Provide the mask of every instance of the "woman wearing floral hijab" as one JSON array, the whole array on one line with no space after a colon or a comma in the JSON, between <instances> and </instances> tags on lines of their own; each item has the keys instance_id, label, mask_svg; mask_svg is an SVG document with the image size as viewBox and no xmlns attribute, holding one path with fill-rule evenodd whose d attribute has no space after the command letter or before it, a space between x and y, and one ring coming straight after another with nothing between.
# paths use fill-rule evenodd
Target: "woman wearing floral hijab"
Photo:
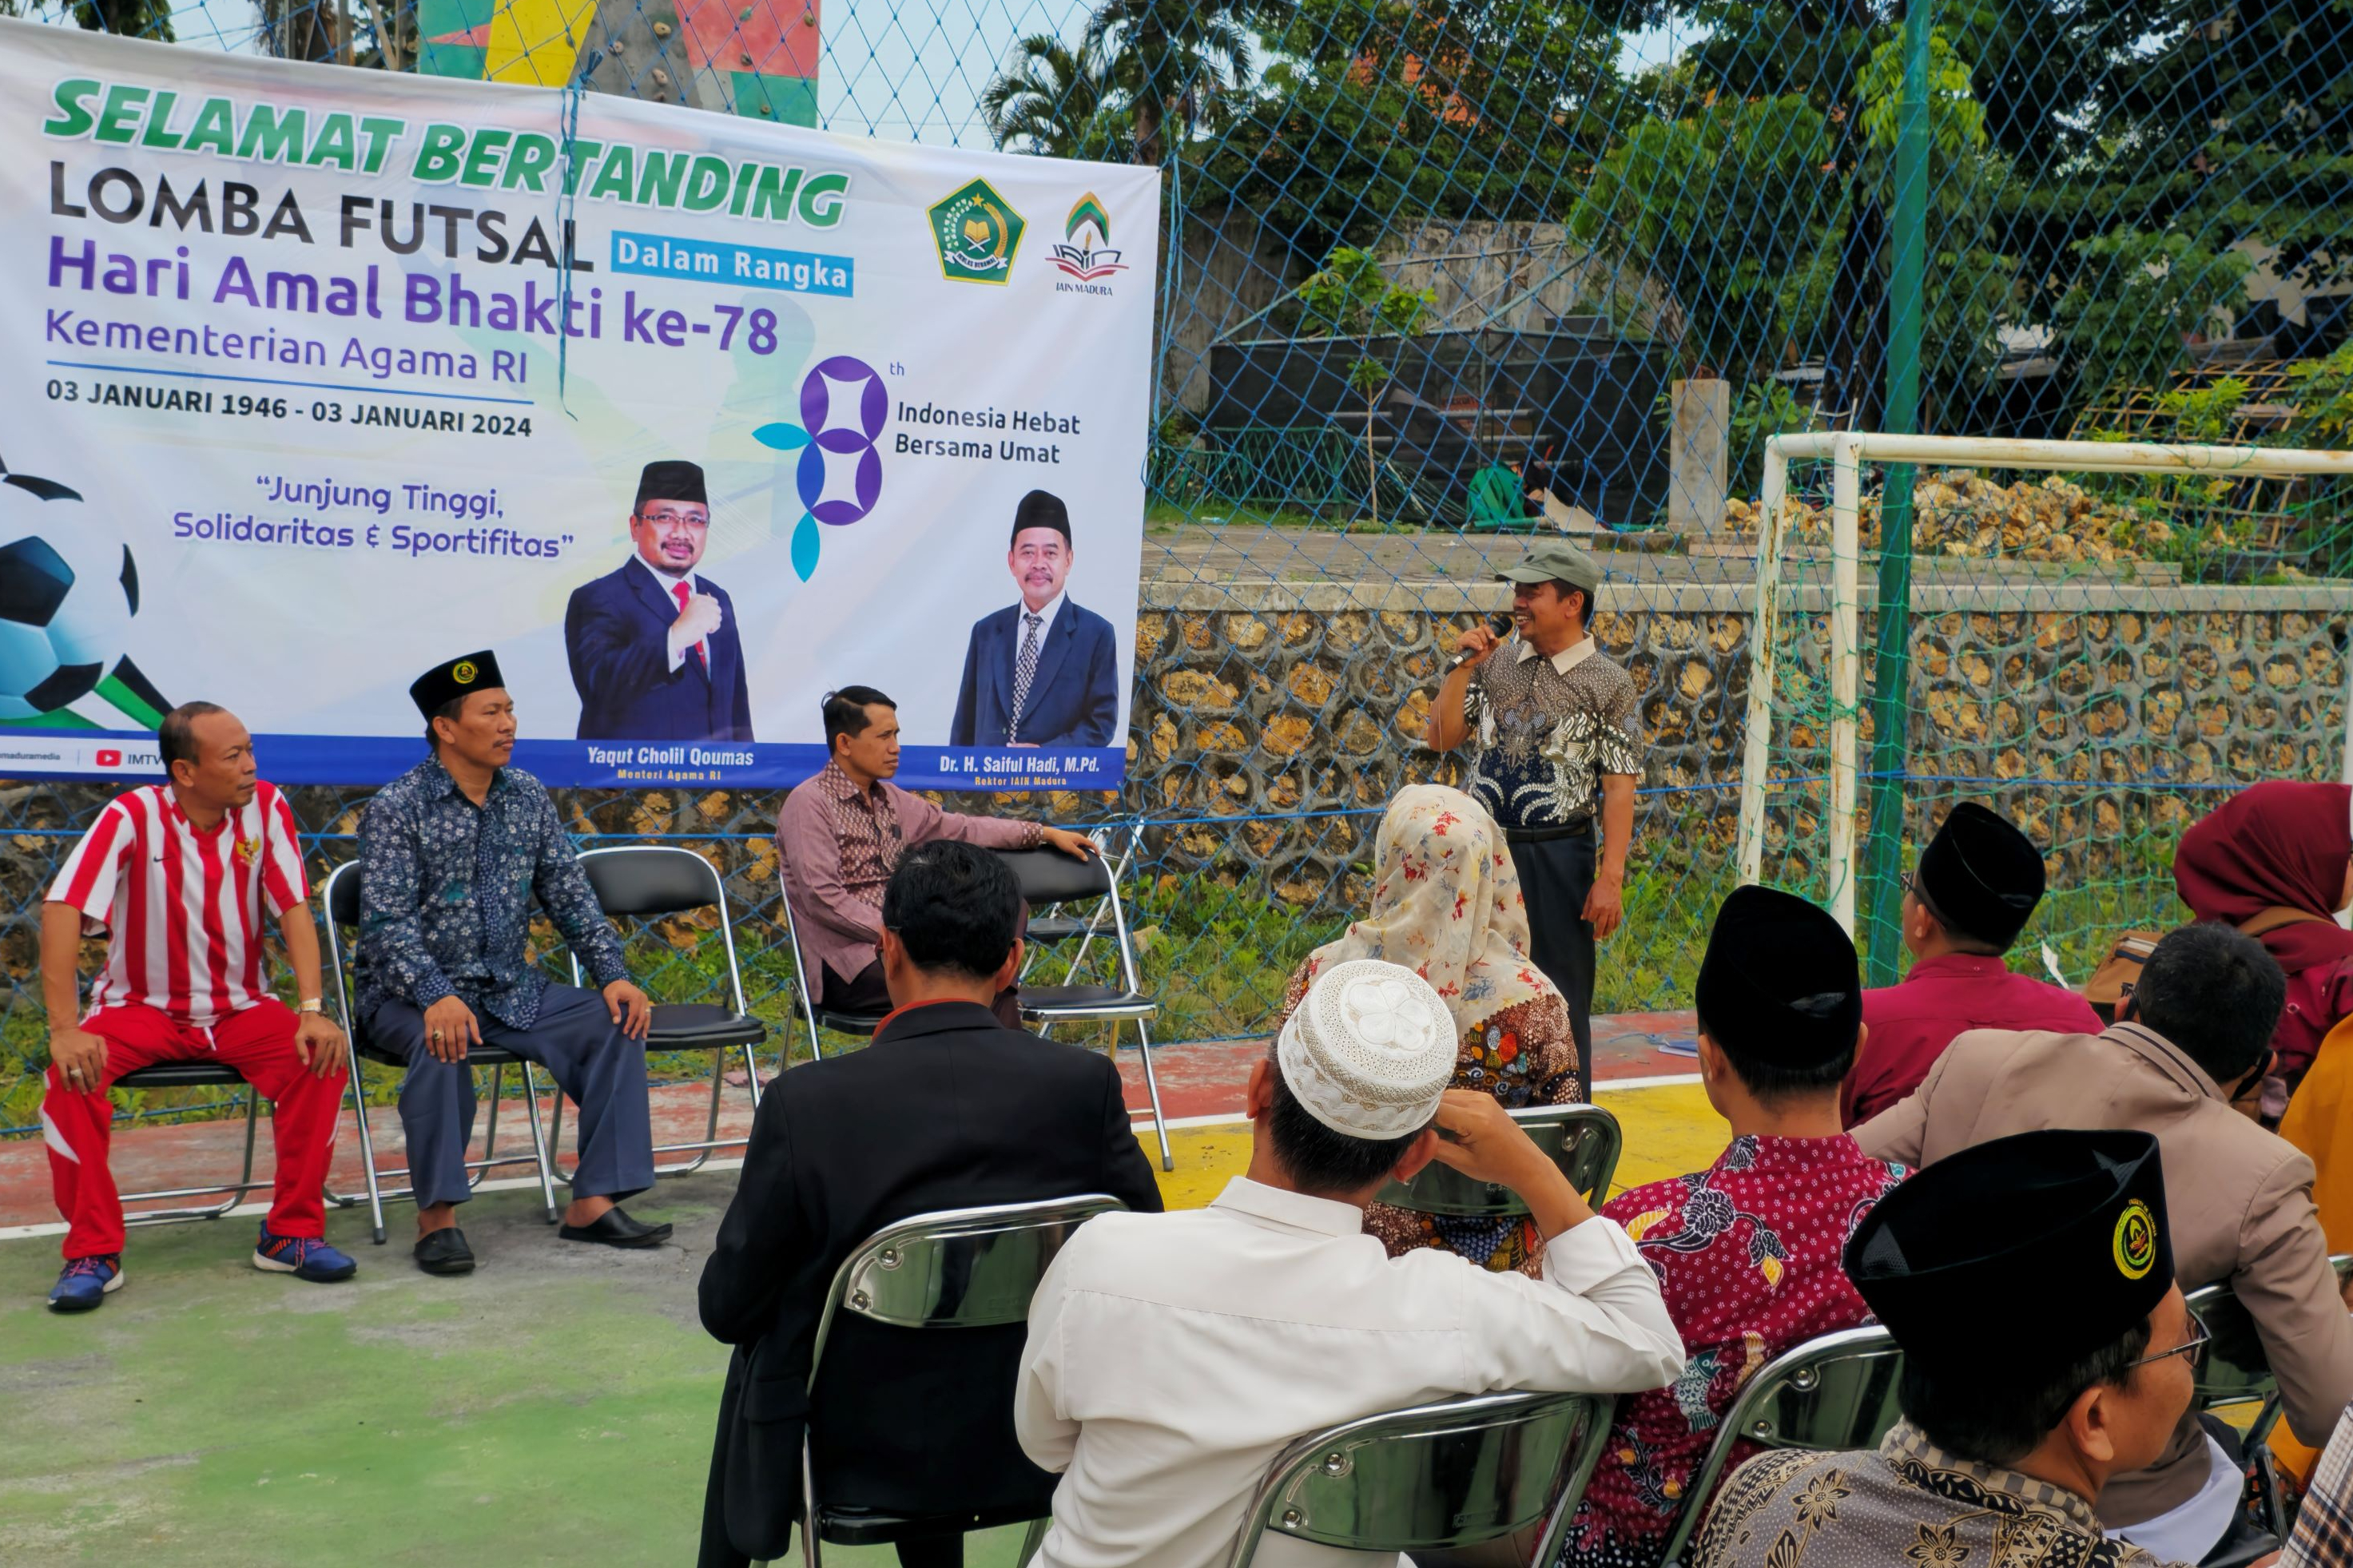
<instances>
[{"instance_id":1,"label":"woman wearing floral hijab","mask_svg":"<svg viewBox=\"0 0 2353 1568\"><path fill-rule=\"evenodd\" d=\"M1585 1098L1565 999L1529 959L1529 927L1517 876L1500 831L1482 806L1463 792L1437 785L1414 785L1398 792L1383 817L1376 840L1377 877L1369 912L1335 941L1313 952L1291 978L1278 1031L1322 970L1347 959L1378 959L1412 968L1429 981L1447 1005L1459 1033L1458 1059L1452 1087L1489 1093L1508 1109L1582 1102ZM1490 1269L1542 1273L1542 1239L1525 1219L1488 1219L1424 1215L1374 1203L1366 1210L1366 1228L1396 1255L1426 1246L1453 1252Z\"/></svg>"}]
</instances>

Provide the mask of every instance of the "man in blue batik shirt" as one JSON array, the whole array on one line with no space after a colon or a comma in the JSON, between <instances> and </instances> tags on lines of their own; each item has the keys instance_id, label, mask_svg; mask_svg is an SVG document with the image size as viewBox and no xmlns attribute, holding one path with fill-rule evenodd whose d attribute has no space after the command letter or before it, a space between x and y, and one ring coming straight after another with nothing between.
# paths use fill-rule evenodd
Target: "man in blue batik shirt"
<instances>
[{"instance_id":1,"label":"man in blue batik shirt","mask_svg":"<svg viewBox=\"0 0 2353 1568\"><path fill-rule=\"evenodd\" d=\"M361 818L360 1016L369 1039L409 1061L398 1102L418 1205L417 1266L430 1274L469 1273L475 1259L456 1223L455 1205L470 1195L464 1165L476 1106L468 1048L492 1045L543 1064L580 1110L579 1160L561 1237L627 1248L657 1246L672 1227L638 1223L617 1206L654 1182L643 1043L651 1019L649 998L627 978L620 944L577 863L547 791L531 775L509 765L517 723L493 654L484 650L436 668L411 685L434 754L382 790ZM533 894L601 991L550 983L526 953L527 907Z\"/></svg>"}]
</instances>

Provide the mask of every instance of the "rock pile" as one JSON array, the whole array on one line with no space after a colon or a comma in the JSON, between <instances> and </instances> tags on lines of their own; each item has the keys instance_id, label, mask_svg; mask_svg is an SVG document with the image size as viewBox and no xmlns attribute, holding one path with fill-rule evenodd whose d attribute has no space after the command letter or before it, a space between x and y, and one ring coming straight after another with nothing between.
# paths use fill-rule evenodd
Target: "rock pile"
<instances>
[{"instance_id":1,"label":"rock pile","mask_svg":"<svg viewBox=\"0 0 2353 1568\"><path fill-rule=\"evenodd\" d=\"M1914 548L1920 554L2064 563L2136 561L2174 540L2175 530L2151 508L2094 494L2057 475L2002 486L1971 470L1948 468L1924 476L1915 484ZM1830 505L1799 498L1791 508L1798 542L1827 547L1831 542L1831 516ZM1734 499L1726 502L1725 523L1736 537L1755 539L1762 503ZM1881 499L1867 494L1861 500L1859 519L1863 550L1879 546Z\"/></svg>"}]
</instances>

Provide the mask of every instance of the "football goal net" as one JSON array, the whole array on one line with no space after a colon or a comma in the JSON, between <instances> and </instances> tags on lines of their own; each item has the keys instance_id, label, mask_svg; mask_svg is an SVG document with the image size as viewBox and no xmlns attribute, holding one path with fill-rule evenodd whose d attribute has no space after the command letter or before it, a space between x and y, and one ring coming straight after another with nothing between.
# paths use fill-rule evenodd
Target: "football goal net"
<instances>
[{"instance_id":1,"label":"football goal net","mask_svg":"<svg viewBox=\"0 0 2353 1568\"><path fill-rule=\"evenodd\" d=\"M2062 441L1841 432L1778 435L1765 443L1757 538L1735 858L1739 881L1768 881L1815 897L1852 931L1927 836L1957 799L1981 799L2024 826L2053 865L2050 893L2026 937L2074 982L2102 933L2132 920L2173 923L2169 864L2179 831L2230 791L2263 777L2338 778L2346 763L2346 629L2353 600L2353 550L2339 565L2337 537L2353 510L2353 453L2117 440ZM1880 560L1883 498L1908 481L1913 500L1910 552L1893 564ZM1891 839L1867 857L1876 805Z\"/></svg>"}]
</instances>

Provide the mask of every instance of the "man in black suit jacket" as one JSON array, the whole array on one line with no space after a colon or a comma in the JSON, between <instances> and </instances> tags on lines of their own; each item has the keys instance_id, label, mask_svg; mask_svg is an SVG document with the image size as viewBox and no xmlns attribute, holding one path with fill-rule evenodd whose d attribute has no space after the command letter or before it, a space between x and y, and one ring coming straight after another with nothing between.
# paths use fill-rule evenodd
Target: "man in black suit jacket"
<instances>
[{"instance_id":1,"label":"man in black suit jacket","mask_svg":"<svg viewBox=\"0 0 2353 1568\"><path fill-rule=\"evenodd\" d=\"M1063 588L1073 562L1068 510L1060 498L1034 489L1022 498L1015 517L1008 563L1022 595L1020 603L983 617L972 627L949 743L957 746L1110 746L1115 743L1119 694L1116 637L1108 621L1068 600Z\"/></svg>"},{"instance_id":2,"label":"man in black suit jacket","mask_svg":"<svg viewBox=\"0 0 2353 1568\"><path fill-rule=\"evenodd\" d=\"M742 640L730 598L721 587L694 572L706 549L711 518L702 470L691 462L662 460L644 467L630 521L631 556L621 567L575 590L566 607L565 643L572 677L583 704L576 737L583 740L753 740Z\"/></svg>"},{"instance_id":3,"label":"man in black suit jacket","mask_svg":"<svg viewBox=\"0 0 2353 1568\"><path fill-rule=\"evenodd\" d=\"M715 1338L733 1344L705 1505L700 1561L706 1567L786 1557L798 1505L802 1438L809 1432L819 1494L828 1505L937 1515L1025 1504L1048 1512L1056 1479L1028 1462L1014 1437L1011 1400L1026 1325L949 1331L895 1329L845 1312L831 1326L817 1388L809 1389L811 1341L834 1275L848 1256L881 1227L923 1212L1103 1193L1139 1211L1159 1212L1162 1201L1131 1127L1117 1069L1100 1054L1002 1027L988 1005L1018 973L1018 891L1011 871L990 852L958 841L932 841L908 850L888 884L881 913L881 958L896 1006L865 1050L796 1067L771 1084L756 1118L740 1183L700 1282L701 1321ZM900 1543L905 1568L952 1568L963 1559L961 1533Z\"/></svg>"}]
</instances>

